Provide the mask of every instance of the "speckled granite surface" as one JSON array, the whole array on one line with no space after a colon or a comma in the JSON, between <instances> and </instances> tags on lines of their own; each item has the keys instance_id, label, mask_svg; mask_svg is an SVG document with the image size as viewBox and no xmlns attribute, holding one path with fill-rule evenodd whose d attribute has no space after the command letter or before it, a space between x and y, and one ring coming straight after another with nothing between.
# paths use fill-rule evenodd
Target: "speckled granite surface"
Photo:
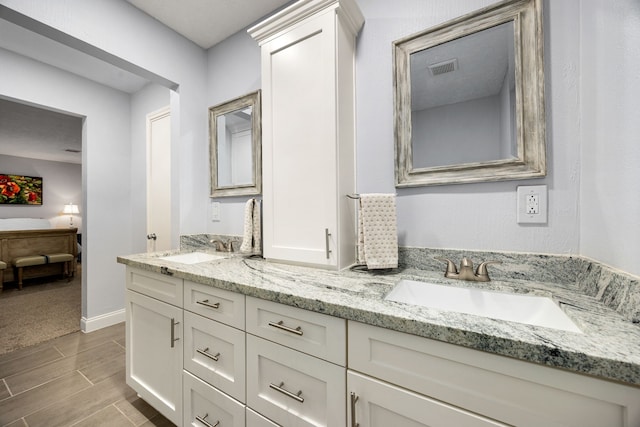
<instances>
[{"instance_id":1,"label":"speckled granite surface","mask_svg":"<svg viewBox=\"0 0 640 427\"><path fill-rule=\"evenodd\" d=\"M268 262L235 254L226 259L190 265L170 262L158 258L169 253L141 254L117 257L120 263L158 273L163 265L177 277L297 307L510 357L640 386L640 328L638 324L639 286L637 279L584 259L573 257L500 253L464 252L473 261L499 260L503 263L489 266L492 282L481 284L443 278L444 262L433 260L433 256L449 256L458 266L462 252L428 249L400 248L400 268L382 273L345 270L338 272ZM403 278L460 286L476 286L488 289L552 296L583 332L582 334L405 304L384 300L385 295ZM209 236L200 239L187 238L182 250L203 250L207 245L197 244L197 240L208 241Z\"/></svg>"}]
</instances>

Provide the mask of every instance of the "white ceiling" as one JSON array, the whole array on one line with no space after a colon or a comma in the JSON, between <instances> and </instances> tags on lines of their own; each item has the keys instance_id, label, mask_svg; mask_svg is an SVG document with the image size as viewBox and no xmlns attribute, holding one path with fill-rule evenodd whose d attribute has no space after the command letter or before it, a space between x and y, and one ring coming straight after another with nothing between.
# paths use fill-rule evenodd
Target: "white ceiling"
<instances>
[{"instance_id":1,"label":"white ceiling","mask_svg":"<svg viewBox=\"0 0 640 427\"><path fill-rule=\"evenodd\" d=\"M167 26L205 49L209 48L275 10L280 8L292 0L151 0L126 0L130 3Z\"/></svg>"},{"instance_id":2,"label":"white ceiling","mask_svg":"<svg viewBox=\"0 0 640 427\"><path fill-rule=\"evenodd\" d=\"M0 98L0 154L36 159L81 164L81 152L70 152L66 150L79 151L82 147L82 118L48 110L5 99Z\"/></svg>"},{"instance_id":3,"label":"white ceiling","mask_svg":"<svg viewBox=\"0 0 640 427\"><path fill-rule=\"evenodd\" d=\"M292 0L125 0L203 48L207 49L287 4ZM80 118L7 100L0 99L0 154L46 160L74 163L81 163L81 153L71 153L65 150L82 150ZM150 82L146 79L0 18L0 47L127 93L134 93Z\"/></svg>"}]
</instances>

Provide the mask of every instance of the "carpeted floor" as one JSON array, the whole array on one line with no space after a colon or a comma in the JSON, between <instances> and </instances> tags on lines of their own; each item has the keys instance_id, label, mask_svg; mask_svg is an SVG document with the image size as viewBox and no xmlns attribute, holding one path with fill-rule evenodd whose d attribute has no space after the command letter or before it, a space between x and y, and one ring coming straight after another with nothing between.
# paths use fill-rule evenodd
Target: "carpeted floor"
<instances>
[{"instance_id":1,"label":"carpeted floor","mask_svg":"<svg viewBox=\"0 0 640 427\"><path fill-rule=\"evenodd\" d=\"M81 306L81 271L79 267L74 278L69 282L65 279L36 279L25 281L21 291L17 290L17 285L9 283L4 285L4 289L0 296L0 355L80 330Z\"/></svg>"}]
</instances>

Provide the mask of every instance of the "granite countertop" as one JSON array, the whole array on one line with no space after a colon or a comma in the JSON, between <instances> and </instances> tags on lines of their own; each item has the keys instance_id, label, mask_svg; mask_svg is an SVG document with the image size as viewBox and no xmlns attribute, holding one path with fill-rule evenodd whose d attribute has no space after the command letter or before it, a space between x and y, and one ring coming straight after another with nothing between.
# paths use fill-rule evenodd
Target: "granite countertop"
<instances>
[{"instance_id":1,"label":"granite countertop","mask_svg":"<svg viewBox=\"0 0 640 427\"><path fill-rule=\"evenodd\" d=\"M484 283L454 281L444 278L441 271L430 271L414 268L397 269L385 274L352 270L332 271L268 262L260 258L232 255L228 258L195 264L184 264L159 259L170 252L122 256L117 258L119 263L157 273L165 266L176 277L255 297L359 322L442 341L470 348L625 383L629 385L640 386L640 327L594 298L576 291L571 285L545 282L535 282L512 278ZM383 298L401 278L460 286L474 286L490 289L552 296L580 329L582 334L524 324L388 301Z\"/></svg>"}]
</instances>

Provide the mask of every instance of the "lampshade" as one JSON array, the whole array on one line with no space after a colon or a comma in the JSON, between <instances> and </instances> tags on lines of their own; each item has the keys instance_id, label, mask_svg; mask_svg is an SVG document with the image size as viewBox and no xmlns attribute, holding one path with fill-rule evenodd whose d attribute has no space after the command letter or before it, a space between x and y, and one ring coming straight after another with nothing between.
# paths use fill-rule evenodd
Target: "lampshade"
<instances>
[{"instance_id":1,"label":"lampshade","mask_svg":"<svg viewBox=\"0 0 640 427\"><path fill-rule=\"evenodd\" d=\"M77 205L69 203L64 206L63 213L66 214L79 214L79 210Z\"/></svg>"}]
</instances>

